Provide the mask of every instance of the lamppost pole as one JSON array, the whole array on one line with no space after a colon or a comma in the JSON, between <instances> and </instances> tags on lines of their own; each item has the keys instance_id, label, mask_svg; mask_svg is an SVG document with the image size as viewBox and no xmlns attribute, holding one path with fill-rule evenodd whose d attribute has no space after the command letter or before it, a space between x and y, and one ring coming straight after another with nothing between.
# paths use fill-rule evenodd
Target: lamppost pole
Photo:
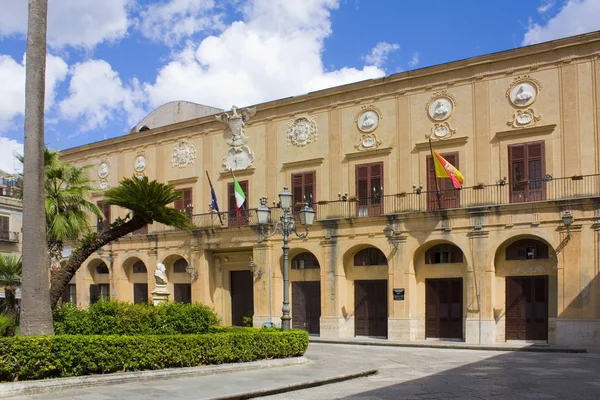
<instances>
[{"instance_id":1,"label":"lamppost pole","mask_svg":"<svg viewBox=\"0 0 600 400\"><path fill-rule=\"evenodd\" d=\"M283 273L283 301L281 323L282 330L289 330L291 327L291 321L289 299L289 237L292 232L301 239L306 238L308 234L308 227L311 226L314 220L314 211L306 202L298 214L301 223L306 229L305 233L298 233L296 229L296 223L291 211L292 195L286 186L279 195L280 201L280 206L283 212L280 220L274 223L273 231L269 233L260 232L264 238L269 238L279 232L283 235L283 260L284 264ZM269 223L270 210L267 204L267 197L260 198L260 206L256 209L259 226L264 229Z\"/></svg>"}]
</instances>

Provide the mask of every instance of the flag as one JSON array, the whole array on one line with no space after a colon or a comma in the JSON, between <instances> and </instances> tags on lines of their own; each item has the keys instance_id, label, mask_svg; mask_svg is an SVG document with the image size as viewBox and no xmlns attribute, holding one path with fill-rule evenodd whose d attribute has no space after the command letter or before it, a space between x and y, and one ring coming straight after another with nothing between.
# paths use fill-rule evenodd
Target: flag
<instances>
[{"instance_id":1,"label":"flag","mask_svg":"<svg viewBox=\"0 0 600 400\"><path fill-rule=\"evenodd\" d=\"M235 177L232 172L232 174L234 183L234 193L235 197L238 216L242 217L242 213L241 211L246 199L246 196L241 187L239 183Z\"/></svg>"},{"instance_id":2,"label":"flag","mask_svg":"<svg viewBox=\"0 0 600 400\"><path fill-rule=\"evenodd\" d=\"M206 173L209 183L211 191L211 196L212 200L211 201L211 205L212 209L216 211L220 221L221 225L223 224L218 206L216 195L215 191L207 171L206 172Z\"/></svg>"},{"instance_id":3,"label":"flag","mask_svg":"<svg viewBox=\"0 0 600 400\"><path fill-rule=\"evenodd\" d=\"M461 188L464 180L463 176L458 169L457 169L439 154L431 149L435 168L435 173L437 178L450 178L455 188Z\"/></svg>"}]
</instances>

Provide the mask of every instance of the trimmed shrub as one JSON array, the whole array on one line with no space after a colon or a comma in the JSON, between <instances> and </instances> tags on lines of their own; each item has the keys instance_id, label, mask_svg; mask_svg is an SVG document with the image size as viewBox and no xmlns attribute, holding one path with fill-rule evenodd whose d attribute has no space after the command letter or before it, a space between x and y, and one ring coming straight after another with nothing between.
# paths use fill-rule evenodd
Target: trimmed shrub
<instances>
[{"instance_id":1,"label":"trimmed shrub","mask_svg":"<svg viewBox=\"0 0 600 400\"><path fill-rule=\"evenodd\" d=\"M0 336L4 336L8 328L14 326L14 322L12 318L9 316L5 314L0 314Z\"/></svg>"},{"instance_id":2,"label":"trimmed shrub","mask_svg":"<svg viewBox=\"0 0 600 400\"><path fill-rule=\"evenodd\" d=\"M87 310L79 309L70 303L65 304L57 308L53 313L55 334L88 335L162 335L185 334L198 334L207 333L210 327L218 324L219 320L217 316L209 307L199 304L170 303L157 306L146 304L133 304L115 301L101 301L89 306Z\"/></svg>"},{"instance_id":3,"label":"trimmed shrub","mask_svg":"<svg viewBox=\"0 0 600 400\"><path fill-rule=\"evenodd\" d=\"M257 360L300 356L306 351L308 344L308 335L305 331L293 330L284 332L273 330L247 329L242 331L197 335L159 335L129 336L65 335L57 336L0 338L0 381L12 381L111 373L116 372L158 369L239 362L248 362Z\"/></svg>"}]
</instances>

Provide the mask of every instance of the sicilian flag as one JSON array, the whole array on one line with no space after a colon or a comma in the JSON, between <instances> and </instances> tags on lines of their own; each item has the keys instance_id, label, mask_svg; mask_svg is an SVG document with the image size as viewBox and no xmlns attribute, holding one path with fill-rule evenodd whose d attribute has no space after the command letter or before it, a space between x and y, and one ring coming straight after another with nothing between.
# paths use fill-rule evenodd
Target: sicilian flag
<instances>
[{"instance_id":1,"label":"sicilian flag","mask_svg":"<svg viewBox=\"0 0 600 400\"><path fill-rule=\"evenodd\" d=\"M218 206L216 195L215 191L207 171L206 170L206 174L209 182L211 193L211 208L216 211L220 221L221 225L223 224Z\"/></svg>"},{"instance_id":2,"label":"sicilian flag","mask_svg":"<svg viewBox=\"0 0 600 400\"><path fill-rule=\"evenodd\" d=\"M435 169L435 173L437 178L450 178L455 188L461 188L464 180L463 176L458 169L457 169L439 154L435 151L431 150L433 158Z\"/></svg>"},{"instance_id":3,"label":"sicilian flag","mask_svg":"<svg viewBox=\"0 0 600 400\"><path fill-rule=\"evenodd\" d=\"M242 217L242 209L245 203L246 197L246 196L241 187L239 183L235 177L232 172L234 187L234 192L236 203L236 205L238 216Z\"/></svg>"}]
</instances>

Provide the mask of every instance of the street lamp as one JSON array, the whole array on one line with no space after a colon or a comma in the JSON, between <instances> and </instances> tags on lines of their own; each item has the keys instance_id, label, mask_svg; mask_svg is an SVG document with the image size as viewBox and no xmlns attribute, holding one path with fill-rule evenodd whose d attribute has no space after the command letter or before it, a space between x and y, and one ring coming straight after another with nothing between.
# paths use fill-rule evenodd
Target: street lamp
<instances>
[{"instance_id":1,"label":"street lamp","mask_svg":"<svg viewBox=\"0 0 600 400\"><path fill-rule=\"evenodd\" d=\"M305 228L305 233L298 233L296 229L296 223L291 211L292 201L292 193L285 186L279 195L280 203L283 213L279 221L274 223L273 231L268 233L260 232L264 238L269 238L279 232L283 235L283 248L284 263L283 290L282 325L282 330L289 330L291 326L291 322L289 301L289 248L288 243L290 234L293 232L298 237L302 239L307 237L308 233L308 228L314 223L314 211L306 202L299 212L299 218L301 223ZM258 222L262 229L269 224L270 209L267 206L267 198L263 196L260 200L260 206L256 209Z\"/></svg>"}]
</instances>

